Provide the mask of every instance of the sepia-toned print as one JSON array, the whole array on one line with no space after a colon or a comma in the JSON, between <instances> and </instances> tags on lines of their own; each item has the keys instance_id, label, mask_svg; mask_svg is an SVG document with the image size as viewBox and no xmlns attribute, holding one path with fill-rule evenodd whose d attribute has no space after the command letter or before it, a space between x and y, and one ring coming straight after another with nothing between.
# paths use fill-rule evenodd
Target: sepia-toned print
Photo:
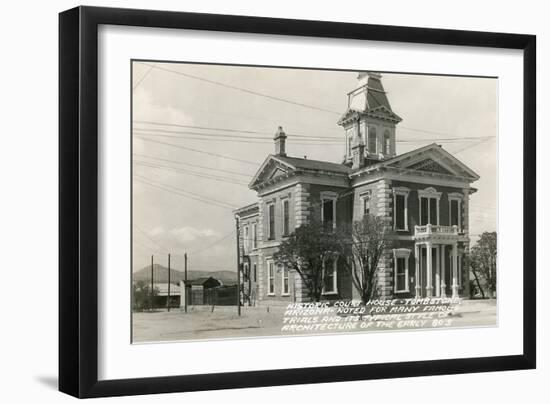
<instances>
[{"instance_id":1,"label":"sepia-toned print","mask_svg":"<svg viewBox=\"0 0 550 404\"><path fill-rule=\"evenodd\" d=\"M497 326L497 78L225 65L133 60L132 65L132 337L133 343L211 339L315 335L339 333L396 331Z\"/></svg>"}]
</instances>

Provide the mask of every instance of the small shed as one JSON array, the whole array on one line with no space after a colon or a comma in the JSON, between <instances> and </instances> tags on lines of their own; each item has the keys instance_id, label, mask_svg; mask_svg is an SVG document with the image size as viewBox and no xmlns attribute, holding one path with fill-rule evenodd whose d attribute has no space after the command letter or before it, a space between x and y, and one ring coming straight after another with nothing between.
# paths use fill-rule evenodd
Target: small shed
<instances>
[{"instance_id":1,"label":"small shed","mask_svg":"<svg viewBox=\"0 0 550 404\"><path fill-rule=\"evenodd\" d=\"M168 307L168 283L154 283L154 287L156 291L155 300L155 307ZM180 285L174 283L170 283L170 307L178 307L180 304Z\"/></svg>"},{"instance_id":2,"label":"small shed","mask_svg":"<svg viewBox=\"0 0 550 404\"><path fill-rule=\"evenodd\" d=\"M182 308L185 304L185 299L187 299L187 305L207 305L212 303L212 291L213 289L222 285L220 281L212 277L202 277L193 280L181 281L180 286L181 293L180 306Z\"/></svg>"}]
</instances>

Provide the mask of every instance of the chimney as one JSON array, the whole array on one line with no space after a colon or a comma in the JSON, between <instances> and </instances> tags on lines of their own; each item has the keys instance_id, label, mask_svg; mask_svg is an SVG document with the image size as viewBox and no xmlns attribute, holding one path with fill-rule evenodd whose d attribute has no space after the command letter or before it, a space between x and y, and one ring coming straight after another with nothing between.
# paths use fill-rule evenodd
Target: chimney
<instances>
[{"instance_id":1,"label":"chimney","mask_svg":"<svg viewBox=\"0 0 550 404\"><path fill-rule=\"evenodd\" d=\"M281 156L286 156L286 151L285 146L287 136L286 135L282 127L280 126L279 126L274 138L275 148L275 154Z\"/></svg>"},{"instance_id":2,"label":"chimney","mask_svg":"<svg viewBox=\"0 0 550 404\"><path fill-rule=\"evenodd\" d=\"M364 163L365 161L364 156L364 152L365 146L361 140L356 141L352 148L352 169L356 170L361 168L364 167Z\"/></svg>"}]
</instances>

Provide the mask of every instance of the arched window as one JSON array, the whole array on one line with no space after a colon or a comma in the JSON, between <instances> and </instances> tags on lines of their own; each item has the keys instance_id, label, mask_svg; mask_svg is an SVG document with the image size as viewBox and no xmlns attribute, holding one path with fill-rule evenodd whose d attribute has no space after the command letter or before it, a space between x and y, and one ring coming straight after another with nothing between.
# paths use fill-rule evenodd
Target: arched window
<instances>
[{"instance_id":1,"label":"arched window","mask_svg":"<svg viewBox=\"0 0 550 404\"><path fill-rule=\"evenodd\" d=\"M368 152L371 153L376 153L377 151L377 141L376 128L374 127L369 127L368 134Z\"/></svg>"},{"instance_id":2,"label":"arched window","mask_svg":"<svg viewBox=\"0 0 550 404\"><path fill-rule=\"evenodd\" d=\"M348 128L346 131L346 148L347 156L350 157L352 156L352 152L353 140L354 133L353 128Z\"/></svg>"},{"instance_id":3,"label":"arched window","mask_svg":"<svg viewBox=\"0 0 550 404\"><path fill-rule=\"evenodd\" d=\"M390 134L389 130L385 130L384 135L384 154L388 155L391 154L391 141Z\"/></svg>"}]
</instances>

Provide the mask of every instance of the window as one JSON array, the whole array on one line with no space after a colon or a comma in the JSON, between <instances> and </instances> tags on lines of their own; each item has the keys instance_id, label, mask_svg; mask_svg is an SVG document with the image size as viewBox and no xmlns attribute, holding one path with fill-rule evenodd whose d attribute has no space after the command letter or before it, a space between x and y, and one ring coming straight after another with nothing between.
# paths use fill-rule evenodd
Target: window
<instances>
[{"instance_id":1,"label":"window","mask_svg":"<svg viewBox=\"0 0 550 404\"><path fill-rule=\"evenodd\" d=\"M352 155L353 139L354 135L354 131L353 127L346 129L346 153L348 157L351 157Z\"/></svg>"},{"instance_id":2,"label":"window","mask_svg":"<svg viewBox=\"0 0 550 404\"><path fill-rule=\"evenodd\" d=\"M451 216L450 225L457 225L458 227L458 201L456 200L452 200L450 201L451 207L450 212Z\"/></svg>"},{"instance_id":3,"label":"window","mask_svg":"<svg viewBox=\"0 0 550 404\"><path fill-rule=\"evenodd\" d=\"M405 219L405 196L403 195L397 194L399 195L395 195L396 207L396 217L395 228L398 230L406 230Z\"/></svg>"},{"instance_id":4,"label":"window","mask_svg":"<svg viewBox=\"0 0 550 404\"><path fill-rule=\"evenodd\" d=\"M388 155L391 154L391 139L389 130L386 130L384 133L384 154Z\"/></svg>"},{"instance_id":5,"label":"window","mask_svg":"<svg viewBox=\"0 0 550 404\"><path fill-rule=\"evenodd\" d=\"M269 261L267 262L268 268L268 295L274 295L275 291L274 286L275 286L274 279L274 265L273 261Z\"/></svg>"},{"instance_id":6,"label":"window","mask_svg":"<svg viewBox=\"0 0 550 404\"><path fill-rule=\"evenodd\" d=\"M243 266L243 281L245 281L249 279L249 267L248 263L244 263Z\"/></svg>"},{"instance_id":7,"label":"window","mask_svg":"<svg viewBox=\"0 0 550 404\"><path fill-rule=\"evenodd\" d=\"M289 295L289 273L288 269L284 266L282 266L282 295Z\"/></svg>"},{"instance_id":8,"label":"window","mask_svg":"<svg viewBox=\"0 0 550 404\"><path fill-rule=\"evenodd\" d=\"M337 258L328 256L323 263L323 287L322 294L337 294Z\"/></svg>"},{"instance_id":9,"label":"window","mask_svg":"<svg viewBox=\"0 0 550 404\"><path fill-rule=\"evenodd\" d=\"M449 225L451 226L456 225L459 230L461 229L461 212L462 194L458 193L452 193L448 195L449 201Z\"/></svg>"},{"instance_id":10,"label":"window","mask_svg":"<svg viewBox=\"0 0 550 404\"><path fill-rule=\"evenodd\" d=\"M289 232L289 200L285 199L282 204L283 206L283 236L288 236Z\"/></svg>"},{"instance_id":11,"label":"window","mask_svg":"<svg viewBox=\"0 0 550 404\"><path fill-rule=\"evenodd\" d=\"M334 217L335 215L334 209L335 207L335 201L331 199L324 199L322 202L322 219L324 226L325 231L332 231L335 225Z\"/></svg>"},{"instance_id":12,"label":"window","mask_svg":"<svg viewBox=\"0 0 550 404\"><path fill-rule=\"evenodd\" d=\"M359 195L360 199L361 207L361 212L363 216L371 213L370 209L371 207L371 191L369 190Z\"/></svg>"},{"instance_id":13,"label":"window","mask_svg":"<svg viewBox=\"0 0 550 404\"><path fill-rule=\"evenodd\" d=\"M253 281L256 282L257 282L257 264L253 264Z\"/></svg>"},{"instance_id":14,"label":"window","mask_svg":"<svg viewBox=\"0 0 550 404\"><path fill-rule=\"evenodd\" d=\"M406 267L406 259L401 257L400 257L396 259L396 291L402 291L406 289L407 278Z\"/></svg>"},{"instance_id":15,"label":"window","mask_svg":"<svg viewBox=\"0 0 550 404\"><path fill-rule=\"evenodd\" d=\"M268 239L271 240L275 239L275 206L273 203L268 205Z\"/></svg>"},{"instance_id":16,"label":"window","mask_svg":"<svg viewBox=\"0 0 550 404\"><path fill-rule=\"evenodd\" d=\"M429 210L430 224L438 224L439 222L437 215L437 199L433 198L429 198Z\"/></svg>"},{"instance_id":17,"label":"window","mask_svg":"<svg viewBox=\"0 0 550 404\"><path fill-rule=\"evenodd\" d=\"M323 227L326 232L332 232L336 227L336 201L339 195L335 192L329 191L324 191L320 193L321 205L321 220L323 224Z\"/></svg>"},{"instance_id":18,"label":"window","mask_svg":"<svg viewBox=\"0 0 550 404\"><path fill-rule=\"evenodd\" d=\"M441 192L437 192L434 188L431 187L424 190L418 190L419 198L419 211L420 225L425 225L430 224L435 225L439 225L439 201L441 196Z\"/></svg>"},{"instance_id":19,"label":"window","mask_svg":"<svg viewBox=\"0 0 550 404\"><path fill-rule=\"evenodd\" d=\"M428 218L429 206L428 204L429 200L428 198L420 198L420 225L424 225L428 224L429 220Z\"/></svg>"},{"instance_id":20,"label":"window","mask_svg":"<svg viewBox=\"0 0 550 404\"><path fill-rule=\"evenodd\" d=\"M404 187L396 187L393 189L394 199L394 229L401 231L408 231L408 199L409 189Z\"/></svg>"},{"instance_id":21,"label":"window","mask_svg":"<svg viewBox=\"0 0 550 404\"><path fill-rule=\"evenodd\" d=\"M376 128L372 127L369 127L368 134L368 152L373 154L377 153L377 141Z\"/></svg>"},{"instance_id":22,"label":"window","mask_svg":"<svg viewBox=\"0 0 550 404\"><path fill-rule=\"evenodd\" d=\"M255 222L252 226L252 248L255 249L257 248L257 225Z\"/></svg>"},{"instance_id":23,"label":"window","mask_svg":"<svg viewBox=\"0 0 550 404\"><path fill-rule=\"evenodd\" d=\"M362 211L363 215L367 215L370 214L370 198L371 200L370 194L368 194L362 197Z\"/></svg>"},{"instance_id":24,"label":"window","mask_svg":"<svg viewBox=\"0 0 550 404\"><path fill-rule=\"evenodd\" d=\"M409 292L409 261L410 249L393 249L394 257L394 292Z\"/></svg>"},{"instance_id":25,"label":"window","mask_svg":"<svg viewBox=\"0 0 550 404\"><path fill-rule=\"evenodd\" d=\"M243 245L243 249L245 254L249 253L248 252L249 242L249 230L248 226L245 226L244 228Z\"/></svg>"}]
</instances>

